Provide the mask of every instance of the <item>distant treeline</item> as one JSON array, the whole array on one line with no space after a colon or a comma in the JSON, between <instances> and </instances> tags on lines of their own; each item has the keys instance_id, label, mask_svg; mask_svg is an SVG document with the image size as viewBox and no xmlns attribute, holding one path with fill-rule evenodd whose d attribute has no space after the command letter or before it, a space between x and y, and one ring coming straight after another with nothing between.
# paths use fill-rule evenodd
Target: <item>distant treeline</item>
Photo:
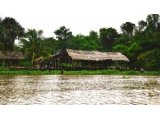
<instances>
[{"instance_id":1,"label":"distant treeline","mask_svg":"<svg viewBox=\"0 0 160 120\"><path fill-rule=\"evenodd\" d=\"M88 35L84 35L80 34L76 35L73 35L70 29L63 26L54 31L56 38L50 37L48 38L43 36L43 30L28 29L27 31L13 18L8 17L4 18L5 19L0 18L0 51L20 51L24 53L26 57L22 64L24 66L32 66L35 59L41 56L46 57L55 53L63 48L67 48L79 50L88 50L111 51L118 51L122 53L127 56L130 60L128 66L132 69L137 69L141 68L149 70L160 70L160 18L159 14L151 14L147 16L146 20L139 20L137 27L134 23L128 22L123 23L120 27L121 29L121 33L118 33L116 29L112 28L100 28L98 32L91 30ZM15 40L18 40L19 44L15 44Z\"/></svg>"}]
</instances>

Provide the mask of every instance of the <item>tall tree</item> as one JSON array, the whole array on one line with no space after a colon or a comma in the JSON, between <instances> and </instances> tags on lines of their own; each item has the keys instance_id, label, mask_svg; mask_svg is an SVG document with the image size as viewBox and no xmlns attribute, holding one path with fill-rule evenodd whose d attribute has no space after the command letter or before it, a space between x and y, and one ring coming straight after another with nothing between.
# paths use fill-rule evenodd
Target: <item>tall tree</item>
<instances>
[{"instance_id":1,"label":"tall tree","mask_svg":"<svg viewBox=\"0 0 160 120\"><path fill-rule=\"evenodd\" d=\"M146 22L143 20L142 20L138 22L138 26L139 32L142 32L145 28L147 26L147 22Z\"/></svg>"},{"instance_id":2,"label":"tall tree","mask_svg":"<svg viewBox=\"0 0 160 120\"><path fill-rule=\"evenodd\" d=\"M0 17L0 50L4 50L3 39L4 39L3 36L3 30L2 23L2 19Z\"/></svg>"},{"instance_id":3,"label":"tall tree","mask_svg":"<svg viewBox=\"0 0 160 120\"><path fill-rule=\"evenodd\" d=\"M104 50L111 51L113 46L113 44L116 40L118 36L118 35L117 31L113 28L106 28L108 29L104 28L102 28L99 30L100 34L100 40Z\"/></svg>"},{"instance_id":4,"label":"tall tree","mask_svg":"<svg viewBox=\"0 0 160 120\"><path fill-rule=\"evenodd\" d=\"M160 18L159 14L151 14L149 15L148 15L146 20L147 20L148 25L147 28L154 31L155 29L156 31L159 25L159 18Z\"/></svg>"},{"instance_id":5,"label":"tall tree","mask_svg":"<svg viewBox=\"0 0 160 120\"><path fill-rule=\"evenodd\" d=\"M89 36L92 40L97 41L98 41L98 33L92 30L92 31L89 32Z\"/></svg>"},{"instance_id":6,"label":"tall tree","mask_svg":"<svg viewBox=\"0 0 160 120\"><path fill-rule=\"evenodd\" d=\"M124 35L128 35L129 37L133 36L133 33L135 28L135 24L134 24L130 22L127 22L121 25L121 29Z\"/></svg>"},{"instance_id":7,"label":"tall tree","mask_svg":"<svg viewBox=\"0 0 160 120\"><path fill-rule=\"evenodd\" d=\"M22 28L22 26L13 18L6 17L6 18L1 21L0 26L1 36L0 34L1 38L1 42L2 42L4 46L4 50L7 51L13 51L14 49L14 43L16 39L19 39L19 37L22 37L24 33L24 28Z\"/></svg>"},{"instance_id":8,"label":"tall tree","mask_svg":"<svg viewBox=\"0 0 160 120\"><path fill-rule=\"evenodd\" d=\"M58 29L54 31L56 32L54 32L56 36L56 37L60 42L60 47L62 48L66 48L67 46L67 41L71 39L73 37L72 34L72 33L69 28L64 27L66 26L62 26Z\"/></svg>"}]
</instances>

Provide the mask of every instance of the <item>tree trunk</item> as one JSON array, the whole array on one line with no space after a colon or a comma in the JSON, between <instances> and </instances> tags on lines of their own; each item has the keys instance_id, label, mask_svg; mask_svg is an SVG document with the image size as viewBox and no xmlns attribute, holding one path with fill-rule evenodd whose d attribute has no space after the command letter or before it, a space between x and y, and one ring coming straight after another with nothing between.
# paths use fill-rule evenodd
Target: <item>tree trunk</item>
<instances>
[{"instance_id":1,"label":"tree trunk","mask_svg":"<svg viewBox=\"0 0 160 120\"><path fill-rule=\"evenodd\" d=\"M33 51L32 56L32 62L31 60L32 64L32 68L34 65L35 53Z\"/></svg>"}]
</instances>

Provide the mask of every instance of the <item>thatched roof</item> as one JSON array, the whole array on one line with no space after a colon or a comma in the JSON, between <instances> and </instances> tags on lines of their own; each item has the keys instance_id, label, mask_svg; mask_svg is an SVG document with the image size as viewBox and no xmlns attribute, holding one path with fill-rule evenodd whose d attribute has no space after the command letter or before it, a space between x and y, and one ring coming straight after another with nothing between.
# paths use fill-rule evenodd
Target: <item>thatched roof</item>
<instances>
[{"instance_id":1,"label":"thatched roof","mask_svg":"<svg viewBox=\"0 0 160 120\"><path fill-rule=\"evenodd\" d=\"M15 60L13 59L18 60L24 59L24 55L20 52L12 51L0 51L0 59L6 60L4 59L8 60L6 59L11 60L9 59Z\"/></svg>"},{"instance_id":2,"label":"thatched roof","mask_svg":"<svg viewBox=\"0 0 160 120\"><path fill-rule=\"evenodd\" d=\"M37 64L39 64L43 62L43 60L44 62L46 58L45 58L41 56L42 57L39 57L35 59L34 58L34 63Z\"/></svg>"},{"instance_id":3,"label":"thatched roof","mask_svg":"<svg viewBox=\"0 0 160 120\"><path fill-rule=\"evenodd\" d=\"M86 51L78 50L66 49L66 51L71 58L75 60L84 60L99 61L109 60L118 61L129 61L129 59L125 56L119 52L107 52L91 51Z\"/></svg>"},{"instance_id":4,"label":"thatched roof","mask_svg":"<svg viewBox=\"0 0 160 120\"><path fill-rule=\"evenodd\" d=\"M39 57L35 59L34 60L35 65L36 64L40 64L48 60L53 56L51 55L45 57L43 56Z\"/></svg>"}]
</instances>

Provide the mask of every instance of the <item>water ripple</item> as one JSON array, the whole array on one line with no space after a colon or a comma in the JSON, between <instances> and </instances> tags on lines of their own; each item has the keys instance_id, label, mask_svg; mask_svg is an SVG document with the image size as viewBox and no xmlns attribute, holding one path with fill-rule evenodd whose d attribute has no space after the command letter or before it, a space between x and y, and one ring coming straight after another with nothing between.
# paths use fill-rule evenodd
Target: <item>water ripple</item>
<instances>
[{"instance_id":1,"label":"water ripple","mask_svg":"<svg viewBox=\"0 0 160 120\"><path fill-rule=\"evenodd\" d=\"M149 104L160 104L160 76L123 76L117 75L119 76L105 75L50 75L26 76L28 75L12 76L0 75L0 104L15 104L13 105L22 104L29 105L38 104L53 105L51 104L62 105L83 105L81 104L88 105L94 105L117 104L121 104L125 105L131 104L135 105L136 104L140 104L144 105Z\"/></svg>"}]
</instances>

